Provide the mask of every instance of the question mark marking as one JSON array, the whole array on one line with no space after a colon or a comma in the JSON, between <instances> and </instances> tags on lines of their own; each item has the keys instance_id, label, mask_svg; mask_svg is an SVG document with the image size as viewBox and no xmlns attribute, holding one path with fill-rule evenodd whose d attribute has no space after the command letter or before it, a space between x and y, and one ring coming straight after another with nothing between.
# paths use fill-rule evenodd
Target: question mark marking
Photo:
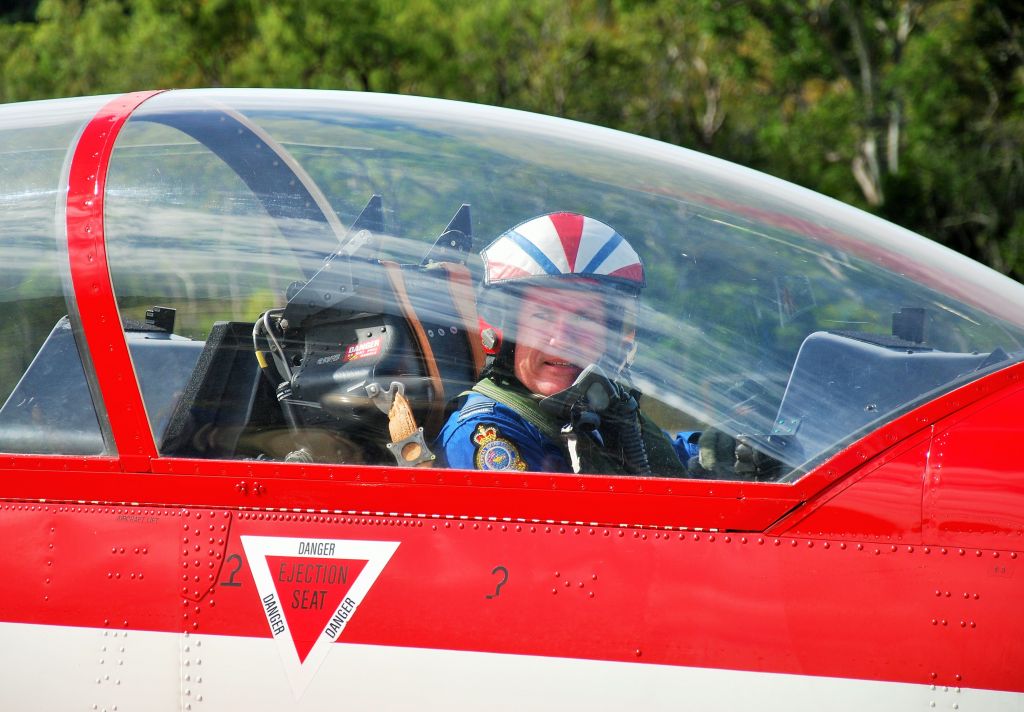
<instances>
[{"instance_id":1,"label":"question mark marking","mask_svg":"<svg viewBox=\"0 0 1024 712\"><path fill-rule=\"evenodd\" d=\"M499 565L494 568L491 573L493 575L501 572L503 577L501 581L497 583L495 592L486 596L487 599L491 599L497 597L500 593L501 587L509 580L509 572L506 567Z\"/></svg>"}]
</instances>

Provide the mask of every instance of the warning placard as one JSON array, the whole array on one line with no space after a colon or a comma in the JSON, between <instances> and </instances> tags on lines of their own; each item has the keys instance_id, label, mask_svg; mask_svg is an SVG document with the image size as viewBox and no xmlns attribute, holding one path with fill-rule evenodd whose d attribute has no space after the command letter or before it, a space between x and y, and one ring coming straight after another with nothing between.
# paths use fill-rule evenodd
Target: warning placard
<instances>
[{"instance_id":1,"label":"warning placard","mask_svg":"<svg viewBox=\"0 0 1024 712\"><path fill-rule=\"evenodd\" d=\"M378 355L382 349L382 341L381 337L376 337L368 340L349 345L346 348L344 361L346 362Z\"/></svg>"},{"instance_id":2,"label":"warning placard","mask_svg":"<svg viewBox=\"0 0 1024 712\"><path fill-rule=\"evenodd\" d=\"M331 643L338 640L364 598L398 547L398 542L242 536L241 540L251 569L270 632L276 640L296 697L300 696L329 651Z\"/></svg>"},{"instance_id":3,"label":"warning placard","mask_svg":"<svg viewBox=\"0 0 1024 712\"><path fill-rule=\"evenodd\" d=\"M281 607L300 661L304 661L316 640L324 630L323 612L338 611L353 583L365 566L366 561L294 557L267 556L267 560Z\"/></svg>"}]
</instances>

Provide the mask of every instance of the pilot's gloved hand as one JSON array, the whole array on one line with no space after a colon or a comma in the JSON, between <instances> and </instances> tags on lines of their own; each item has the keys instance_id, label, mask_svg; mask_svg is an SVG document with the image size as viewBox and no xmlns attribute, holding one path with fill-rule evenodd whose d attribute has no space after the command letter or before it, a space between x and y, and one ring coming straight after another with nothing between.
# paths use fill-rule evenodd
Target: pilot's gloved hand
<instances>
[{"instance_id":1,"label":"pilot's gloved hand","mask_svg":"<svg viewBox=\"0 0 1024 712\"><path fill-rule=\"evenodd\" d=\"M698 441L698 450L697 465L700 469L693 472L694 476L712 479L735 479L736 475L734 467L736 459L735 454L736 440L722 430L710 428L702 433Z\"/></svg>"},{"instance_id":2,"label":"pilot's gloved hand","mask_svg":"<svg viewBox=\"0 0 1024 712\"><path fill-rule=\"evenodd\" d=\"M713 479L752 481L774 481L781 475L782 463L767 453L754 437L746 435L732 436L723 431L711 428L704 432L698 441L699 453L697 463L688 465L694 476Z\"/></svg>"},{"instance_id":3,"label":"pilot's gloved hand","mask_svg":"<svg viewBox=\"0 0 1024 712\"><path fill-rule=\"evenodd\" d=\"M782 473L783 463L766 452L765 444L759 444L751 436L739 435L736 440L735 455L736 459L735 470L738 478L746 480L763 481L773 481L778 479Z\"/></svg>"},{"instance_id":4,"label":"pilot's gloved hand","mask_svg":"<svg viewBox=\"0 0 1024 712\"><path fill-rule=\"evenodd\" d=\"M630 473L648 477L653 474L644 441L638 406L639 391L616 384L616 392L603 417L604 426L620 447L626 469Z\"/></svg>"}]
</instances>

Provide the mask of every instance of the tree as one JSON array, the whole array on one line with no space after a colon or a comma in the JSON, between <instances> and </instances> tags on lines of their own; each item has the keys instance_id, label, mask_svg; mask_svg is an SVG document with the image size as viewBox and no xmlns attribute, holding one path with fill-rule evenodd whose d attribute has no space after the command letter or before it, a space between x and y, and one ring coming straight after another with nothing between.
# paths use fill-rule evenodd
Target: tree
<instances>
[{"instance_id":1,"label":"tree","mask_svg":"<svg viewBox=\"0 0 1024 712\"><path fill-rule=\"evenodd\" d=\"M166 87L217 86L277 86L412 93L507 106L602 124L708 152L772 173L873 211L1020 278L1024 276L1024 12L1020 3L955 0L471 0L309 0L42 0L0 4L0 101Z\"/></svg>"}]
</instances>

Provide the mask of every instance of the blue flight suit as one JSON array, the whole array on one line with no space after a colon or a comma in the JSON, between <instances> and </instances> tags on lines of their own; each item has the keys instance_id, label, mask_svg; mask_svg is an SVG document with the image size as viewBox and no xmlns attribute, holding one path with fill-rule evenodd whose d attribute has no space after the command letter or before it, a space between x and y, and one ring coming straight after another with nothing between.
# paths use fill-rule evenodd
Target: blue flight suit
<instances>
[{"instance_id":1,"label":"blue flight suit","mask_svg":"<svg viewBox=\"0 0 1024 712\"><path fill-rule=\"evenodd\" d=\"M524 393L484 381L475 386L486 393L474 391L468 395L461 409L452 414L435 441L433 449L438 458L437 465L463 469L551 472L573 472L559 432L561 427L549 416L541 412L535 400ZM644 442L651 467L657 476L686 477L686 470L667 436L652 422L642 416ZM609 452L584 437L579 440L582 473L629 474Z\"/></svg>"},{"instance_id":2,"label":"blue flight suit","mask_svg":"<svg viewBox=\"0 0 1024 712\"><path fill-rule=\"evenodd\" d=\"M535 426L509 407L479 393L471 393L460 410L450 416L435 442L434 452L438 455L438 465L462 469L501 470L524 470L542 472L572 472L571 466L566 460L559 445L555 444Z\"/></svg>"}]
</instances>

